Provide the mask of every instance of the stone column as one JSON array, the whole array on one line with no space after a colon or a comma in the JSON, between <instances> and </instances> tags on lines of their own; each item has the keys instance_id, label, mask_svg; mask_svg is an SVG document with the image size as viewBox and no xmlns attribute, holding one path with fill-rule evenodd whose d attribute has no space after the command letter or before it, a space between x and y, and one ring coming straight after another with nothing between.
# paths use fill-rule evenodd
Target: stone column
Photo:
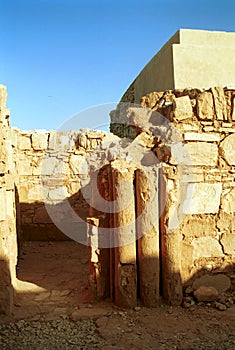
<instances>
[{"instance_id":1,"label":"stone column","mask_svg":"<svg viewBox=\"0 0 235 350\"><path fill-rule=\"evenodd\" d=\"M90 262L90 276L89 276L91 299L96 299L100 300L109 297L110 291L110 255L109 248L110 244L109 231L109 218L110 216L108 208L108 201L110 200L109 177L109 167L107 166L97 171L93 169L91 171L90 210L91 217L87 219L87 227Z\"/></svg>"},{"instance_id":2,"label":"stone column","mask_svg":"<svg viewBox=\"0 0 235 350\"><path fill-rule=\"evenodd\" d=\"M169 223L172 216L171 215L174 210L172 202L169 195L168 182L166 177L161 171L160 180L160 209L161 213L160 222L160 231L161 253L161 268L162 276L161 287L163 296L166 301L171 305L180 305L182 301L182 292L181 269L181 249L182 239L181 234L178 229L169 229Z\"/></svg>"},{"instance_id":3,"label":"stone column","mask_svg":"<svg viewBox=\"0 0 235 350\"><path fill-rule=\"evenodd\" d=\"M114 222L114 230L113 228L114 237L114 301L117 306L130 308L136 306L137 300L137 280L136 257L136 243L135 220L135 199L133 182L134 180L134 169L127 163L121 160L117 160L111 163L112 171L113 194L114 208L113 220Z\"/></svg>"},{"instance_id":4,"label":"stone column","mask_svg":"<svg viewBox=\"0 0 235 350\"><path fill-rule=\"evenodd\" d=\"M90 300L92 301L104 299L109 296L109 257L107 249L100 249L98 245L99 243L99 228L100 218L87 218L87 232L89 248L90 262L89 280L90 294Z\"/></svg>"},{"instance_id":5,"label":"stone column","mask_svg":"<svg viewBox=\"0 0 235 350\"><path fill-rule=\"evenodd\" d=\"M138 272L140 296L142 304L147 307L155 307L158 305L159 297L160 270L159 253L159 219L158 196L158 168L153 168L149 169L136 171L136 195L137 213L138 261Z\"/></svg>"}]
</instances>

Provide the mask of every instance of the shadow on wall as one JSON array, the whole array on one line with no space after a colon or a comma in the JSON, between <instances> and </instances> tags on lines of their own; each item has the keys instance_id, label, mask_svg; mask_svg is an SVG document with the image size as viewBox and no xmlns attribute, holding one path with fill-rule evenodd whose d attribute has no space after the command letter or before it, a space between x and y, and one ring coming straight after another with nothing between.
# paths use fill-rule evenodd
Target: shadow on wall
<instances>
[{"instance_id":1,"label":"shadow on wall","mask_svg":"<svg viewBox=\"0 0 235 350\"><path fill-rule=\"evenodd\" d=\"M60 218L59 222L63 221L63 225L66 227L73 225L73 223L70 217L66 216L66 213L63 213L63 203L59 203L58 206L52 205L50 210L48 203L45 207L45 202L38 202L33 203L20 203L21 222L22 238L23 241L63 241L70 240L69 236L65 235L55 224L49 215L47 208L51 212L53 211L58 221L58 214ZM75 213L78 213L78 217L80 218L77 223L77 228L78 234L84 235L85 233L84 240L86 236L86 219L89 215L89 207L80 192L67 199Z\"/></svg>"}]
</instances>

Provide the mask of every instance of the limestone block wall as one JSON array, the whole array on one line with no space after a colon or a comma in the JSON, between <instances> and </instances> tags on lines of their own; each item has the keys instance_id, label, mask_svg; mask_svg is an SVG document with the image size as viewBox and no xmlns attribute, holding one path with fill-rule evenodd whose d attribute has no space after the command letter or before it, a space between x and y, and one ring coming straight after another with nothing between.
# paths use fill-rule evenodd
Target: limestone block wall
<instances>
[{"instance_id":1,"label":"limestone block wall","mask_svg":"<svg viewBox=\"0 0 235 350\"><path fill-rule=\"evenodd\" d=\"M19 183L18 187L20 212L21 228L24 240L59 240L70 239L56 226L51 213L50 206L61 203L68 200L72 209L81 220L76 223L78 230L86 232L86 217L89 216L89 205L90 159L93 152L95 158L102 158L102 149L97 153L102 143L108 139L107 133L101 131L85 130L66 132L60 132L39 130L31 131L22 131L15 128L13 132L15 137L17 145L17 171L19 179ZM60 222L72 224L72 217L68 217L66 212L58 208L60 215Z\"/></svg>"},{"instance_id":2,"label":"limestone block wall","mask_svg":"<svg viewBox=\"0 0 235 350\"><path fill-rule=\"evenodd\" d=\"M7 96L5 87L1 85L0 88L0 314L5 314L9 315L13 306L14 294L13 286L15 282L16 276L17 252L16 212L16 205L15 196L16 196L14 180L15 169L13 155L13 151L11 139L11 131L9 121L9 111L6 107L6 102Z\"/></svg>"},{"instance_id":3,"label":"limestone block wall","mask_svg":"<svg viewBox=\"0 0 235 350\"><path fill-rule=\"evenodd\" d=\"M160 199L163 203L160 232L161 242L162 290L166 299L173 303L179 303L182 299L182 287L196 283L202 274L216 276L222 274L226 275L227 281L227 288L235 288L234 272L235 262L235 119L235 90L218 87L213 87L209 89L191 89L171 90L163 92L154 92L142 97L139 108L120 105L112 115L112 121L111 130L121 137L130 136L130 129L134 129L135 134L144 133L154 136L152 151L158 159L161 168Z\"/></svg>"}]
</instances>

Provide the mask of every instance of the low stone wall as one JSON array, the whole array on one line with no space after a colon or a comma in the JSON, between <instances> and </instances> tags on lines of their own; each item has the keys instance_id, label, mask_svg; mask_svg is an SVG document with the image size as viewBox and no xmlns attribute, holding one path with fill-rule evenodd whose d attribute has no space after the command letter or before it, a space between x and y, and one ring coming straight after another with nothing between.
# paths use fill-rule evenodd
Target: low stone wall
<instances>
[{"instance_id":1,"label":"low stone wall","mask_svg":"<svg viewBox=\"0 0 235 350\"><path fill-rule=\"evenodd\" d=\"M111 131L122 137L131 136L131 129L135 131L135 135L146 133L154 137L151 149L158 159L161 169L160 196L163 203L160 232L161 242L162 289L165 298L173 303L180 303L182 299L182 286L189 286L199 279L201 275L209 275L215 277L221 274L227 275L227 281L226 288L235 287L234 271L235 263L235 147L235 91L217 87L208 90L190 89L151 93L141 99L139 108L132 108L131 104L121 105L112 114L112 120Z\"/></svg>"},{"instance_id":2,"label":"low stone wall","mask_svg":"<svg viewBox=\"0 0 235 350\"><path fill-rule=\"evenodd\" d=\"M13 158L13 151L11 141L11 133L9 121L9 111L6 107L6 97L7 99L6 89L4 86L0 86L0 152L1 156L0 163L0 202L1 206L0 215L0 314L5 314L10 315L13 304L14 296L14 291L13 286L15 282L16 276L17 252L16 212L16 204L15 197L16 195L14 178L15 170Z\"/></svg>"}]
</instances>

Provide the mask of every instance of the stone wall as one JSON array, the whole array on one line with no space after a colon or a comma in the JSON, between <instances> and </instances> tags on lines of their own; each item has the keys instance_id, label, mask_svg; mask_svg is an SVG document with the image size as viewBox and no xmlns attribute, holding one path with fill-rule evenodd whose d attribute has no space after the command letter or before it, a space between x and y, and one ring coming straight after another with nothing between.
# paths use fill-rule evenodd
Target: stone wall
<instances>
[{"instance_id":1,"label":"stone wall","mask_svg":"<svg viewBox=\"0 0 235 350\"><path fill-rule=\"evenodd\" d=\"M162 210L160 233L161 239L162 290L165 298L173 303L180 303L182 299L182 286L192 285L203 275L217 276L223 274L227 276L227 289L232 285L235 289L234 273L235 261L235 152L235 90L214 87L206 90L195 89L173 90L162 92L151 93L143 97L140 102L141 107L131 107L131 104L120 104L116 111L112 112L112 120L111 131L122 137L130 136L130 129L134 130L136 135L145 133L154 137L151 148L154 155L158 158L161 170L160 197L164 204Z\"/></svg>"},{"instance_id":2,"label":"stone wall","mask_svg":"<svg viewBox=\"0 0 235 350\"><path fill-rule=\"evenodd\" d=\"M59 240L70 239L59 230L60 222L56 226L50 206L58 205L57 213L60 209L58 203L65 202L67 198L71 207L81 220L76 223L78 230L86 232L86 217L89 216L89 198L90 166L92 162L91 158L93 153L95 158L99 157L98 149L104 153L105 151L100 149L101 143L108 142L109 138L105 132L99 131L85 130L66 132L57 132L53 131L49 132L41 130L31 131L21 131L14 128L14 134L17 145L17 159L18 157L17 169L19 180L18 188L21 222L21 227L24 240ZM60 221L71 223L65 213L60 212Z\"/></svg>"},{"instance_id":3,"label":"stone wall","mask_svg":"<svg viewBox=\"0 0 235 350\"><path fill-rule=\"evenodd\" d=\"M145 306L156 306L161 295L172 304L181 304L184 287L197 286L206 280L223 290L235 287L234 269L235 261L235 112L235 91L218 87L205 90L199 89L173 90L148 94L141 99L139 106L129 103L119 104L111 117L111 129L117 136L100 131L86 130L65 132L45 131L21 131L9 126L9 112L6 108L6 89L0 88L0 129L1 137L0 192L2 207L0 215L0 229L1 239L0 252L1 276L0 289L1 313L10 314L14 296L15 270L17 262L17 248L23 240L48 240L72 238L82 243L91 242L90 257L91 265L89 278L91 293L98 298L111 297L119 306L132 307L136 305L138 295Z\"/></svg>"},{"instance_id":4,"label":"stone wall","mask_svg":"<svg viewBox=\"0 0 235 350\"><path fill-rule=\"evenodd\" d=\"M16 212L16 203L15 199L16 195L15 188L15 177L14 179L15 169L13 155L13 151L11 139L11 131L9 121L9 111L6 107L6 100L7 96L5 87L1 85L0 88L0 152L1 156L0 163L0 203L1 207L0 212L0 314L10 314L13 305L14 295L14 290L13 286L15 282L16 276L17 252Z\"/></svg>"}]
</instances>

